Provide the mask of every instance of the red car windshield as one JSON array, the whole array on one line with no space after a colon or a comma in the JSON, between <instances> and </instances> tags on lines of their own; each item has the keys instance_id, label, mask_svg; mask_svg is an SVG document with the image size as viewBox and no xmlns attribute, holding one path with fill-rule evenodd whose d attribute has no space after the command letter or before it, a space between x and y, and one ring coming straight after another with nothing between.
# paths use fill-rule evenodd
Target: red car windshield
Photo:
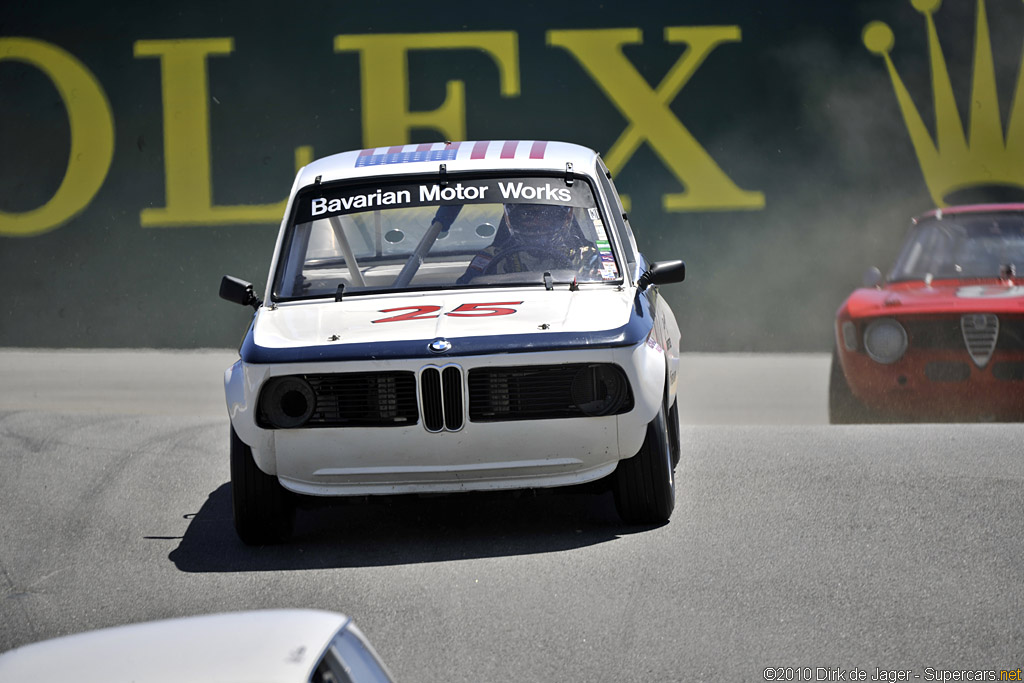
<instances>
[{"instance_id":1,"label":"red car windshield","mask_svg":"<svg viewBox=\"0 0 1024 683\"><path fill-rule=\"evenodd\" d=\"M995 278L1017 269L1024 270L1024 213L949 214L941 218L930 218L919 223L912 231L889 275L889 282L921 279L962 279Z\"/></svg>"}]
</instances>

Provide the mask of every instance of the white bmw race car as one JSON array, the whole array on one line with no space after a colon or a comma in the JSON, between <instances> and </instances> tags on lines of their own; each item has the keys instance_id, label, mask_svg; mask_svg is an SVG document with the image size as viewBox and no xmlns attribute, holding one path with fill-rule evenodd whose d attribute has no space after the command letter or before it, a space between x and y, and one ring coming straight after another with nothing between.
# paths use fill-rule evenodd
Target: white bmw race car
<instances>
[{"instance_id":1,"label":"white bmw race car","mask_svg":"<svg viewBox=\"0 0 1024 683\"><path fill-rule=\"evenodd\" d=\"M219 295L256 311L235 364L225 373L235 528L244 543L263 544L286 539L299 496L357 496L559 487L603 480L611 484L618 512L628 524L666 522L674 507L674 469L679 457L679 422L676 402L679 328L657 286L684 280L682 261L646 262L638 250L609 172L596 152L574 144L538 141L440 142L347 152L316 160L298 172L279 234L263 302L248 282L225 276Z\"/></svg>"}]
</instances>

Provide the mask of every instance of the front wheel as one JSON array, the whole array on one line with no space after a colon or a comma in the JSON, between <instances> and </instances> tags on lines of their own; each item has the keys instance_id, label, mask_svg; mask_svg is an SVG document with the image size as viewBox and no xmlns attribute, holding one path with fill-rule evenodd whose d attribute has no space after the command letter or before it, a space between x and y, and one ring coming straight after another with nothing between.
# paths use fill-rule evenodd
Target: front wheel
<instances>
[{"instance_id":1,"label":"front wheel","mask_svg":"<svg viewBox=\"0 0 1024 683\"><path fill-rule=\"evenodd\" d=\"M647 427L645 439L638 453L632 457L620 461L614 474L613 492L617 511L624 522L631 524L656 524L668 521L674 508L675 498L674 463L667 428L664 406Z\"/></svg>"},{"instance_id":2,"label":"front wheel","mask_svg":"<svg viewBox=\"0 0 1024 683\"><path fill-rule=\"evenodd\" d=\"M266 474L255 464L251 448L240 440L232 426L230 434L230 471L234 525L238 536L247 545L259 546L283 542L290 536L294 522L295 506L292 495L282 487L276 476Z\"/></svg>"}]
</instances>

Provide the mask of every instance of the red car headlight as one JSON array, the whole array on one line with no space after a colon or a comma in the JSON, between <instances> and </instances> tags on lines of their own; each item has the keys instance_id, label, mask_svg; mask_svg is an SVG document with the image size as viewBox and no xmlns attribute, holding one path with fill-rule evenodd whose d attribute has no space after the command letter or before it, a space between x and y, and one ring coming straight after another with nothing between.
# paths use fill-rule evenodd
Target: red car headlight
<instances>
[{"instance_id":1,"label":"red car headlight","mask_svg":"<svg viewBox=\"0 0 1024 683\"><path fill-rule=\"evenodd\" d=\"M864 333L864 344L866 352L874 361L884 364L892 364L901 358L907 349L908 341L906 330L898 321L888 318L882 318L874 321L868 325Z\"/></svg>"}]
</instances>

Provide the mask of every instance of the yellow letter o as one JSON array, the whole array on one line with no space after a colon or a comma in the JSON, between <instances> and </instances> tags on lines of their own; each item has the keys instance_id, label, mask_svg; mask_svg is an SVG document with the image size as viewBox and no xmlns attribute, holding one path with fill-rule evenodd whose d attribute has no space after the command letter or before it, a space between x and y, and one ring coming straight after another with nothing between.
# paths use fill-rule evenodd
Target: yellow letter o
<instances>
[{"instance_id":1,"label":"yellow letter o","mask_svg":"<svg viewBox=\"0 0 1024 683\"><path fill-rule=\"evenodd\" d=\"M21 213L7 213L0 211L0 235L15 236L29 236L41 234L60 226L80 212L89 204L104 182L113 157L114 143L114 128L112 111L100 84L90 71L69 53L49 43L29 38L0 38L0 61L8 59L24 62L37 67L51 79L64 102L70 125L70 154L64 178L53 197L43 206Z\"/></svg>"}]
</instances>

